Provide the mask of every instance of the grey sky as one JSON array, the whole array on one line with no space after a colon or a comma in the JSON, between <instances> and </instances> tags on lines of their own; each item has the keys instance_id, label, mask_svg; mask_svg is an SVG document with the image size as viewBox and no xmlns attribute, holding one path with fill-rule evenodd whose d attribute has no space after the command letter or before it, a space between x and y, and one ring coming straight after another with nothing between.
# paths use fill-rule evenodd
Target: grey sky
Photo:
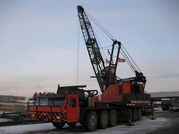
<instances>
[{"instance_id":1,"label":"grey sky","mask_svg":"<svg viewBox=\"0 0 179 134\"><path fill-rule=\"evenodd\" d=\"M134 1L126 0L83 0L79 1L71 0L66 1L58 0L39 0L35 1L27 0L26 1L20 0L0 0L0 86L0 94L25 95L30 96L36 91L51 91L56 92L57 84L66 85L76 85L77 44L78 36L80 36L80 71L79 84L87 84L87 89L98 89L98 87L95 79L90 79L90 75L94 75L79 27L76 7L78 4L82 4L86 10L120 41L125 46L146 76L148 81L146 88L146 92L165 91L174 91L178 90L179 72L178 68L179 62L179 3L177 0L132 0ZM93 25L96 34L100 41L101 46L109 46L111 42L106 37L97 27ZM118 73L120 77L127 77L133 75L131 71L125 63L119 64Z\"/></svg>"}]
</instances>

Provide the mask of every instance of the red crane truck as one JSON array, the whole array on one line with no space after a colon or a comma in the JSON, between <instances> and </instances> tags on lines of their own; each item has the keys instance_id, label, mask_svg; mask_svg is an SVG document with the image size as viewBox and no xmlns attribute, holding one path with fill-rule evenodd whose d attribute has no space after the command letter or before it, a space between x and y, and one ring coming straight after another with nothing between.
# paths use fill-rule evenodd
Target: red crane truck
<instances>
[{"instance_id":1,"label":"red crane truck","mask_svg":"<svg viewBox=\"0 0 179 134\"><path fill-rule=\"evenodd\" d=\"M50 122L57 128L62 128L66 122L69 126L73 126L77 123L81 123L88 131L92 131L99 127L103 129L109 126L115 126L119 120L125 120L129 122L134 122L141 119L142 115L152 110L150 99L150 94L146 94L144 90L146 82L146 78L145 77L121 43L110 36L113 42L112 49L110 53L110 58L109 63L110 64L106 65L102 57L97 41L87 14L84 10L82 6L77 7L80 25L81 29L88 52L93 69L102 94L98 95L98 90L84 90L85 85L77 86L68 86L64 87L58 86L57 93L39 93L35 98L34 105L30 108L28 108L28 113L32 120L40 120ZM136 76L128 78L121 79L116 76L116 70L120 52L122 53L126 60L134 71ZM117 47L117 51L113 50Z\"/></svg>"}]
</instances>

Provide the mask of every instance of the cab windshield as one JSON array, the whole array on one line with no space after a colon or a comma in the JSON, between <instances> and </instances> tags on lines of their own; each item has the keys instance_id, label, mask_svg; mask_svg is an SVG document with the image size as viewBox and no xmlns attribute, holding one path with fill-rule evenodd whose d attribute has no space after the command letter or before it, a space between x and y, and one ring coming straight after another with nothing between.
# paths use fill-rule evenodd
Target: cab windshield
<instances>
[{"instance_id":1,"label":"cab windshield","mask_svg":"<svg viewBox=\"0 0 179 134\"><path fill-rule=\"evenodd\" d=\"M36 105L39 106L63 106L65 101L65 98L63 97L50 97L44 98L46 97L42 98L44 97L41 98L40 96L37 100L37 101Z\"/></svg>"},{"instance_id":2,"label":"cab windshield","mask_svg":"<svg viewBox=\"0 0 179 134\"><path fill-rule=\"evenodd\" d=\"M65 101L65 98L51 98L50 105L51 106L63 106Z\"/></svg>"},{"instance_id":3,"label":"cab windshield","mask_svg":"<svg viewBox=\"0 0 179 134\"><path fill-rule=\"evenodd\" d=\"M48 98L38 98L37 101L36 105L39 106L48 106Z\"/></svg>"}]
</instances>

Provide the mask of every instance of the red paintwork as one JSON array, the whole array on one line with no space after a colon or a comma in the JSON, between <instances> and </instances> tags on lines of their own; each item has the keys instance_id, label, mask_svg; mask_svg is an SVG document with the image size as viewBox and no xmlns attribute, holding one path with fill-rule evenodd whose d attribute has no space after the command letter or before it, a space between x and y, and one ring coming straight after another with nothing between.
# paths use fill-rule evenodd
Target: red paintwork
<instances>
[{"instance_id":1,"label":"red paintwork","mask_svg":"<svg viewBox=\"0 0 179 134\"><path fill-rule=\"evenodd\" d=\"M67 122L78 122L79 120L80 115L79 100L77 95L68 95L68 102L70 102L70 99L76 99L77 100L76 105L75 107L72 107L71 104L67 105Z\"/></svg>"},{"instance_id":2,"label":"red paintwork","mask_svg":"<svg viewBox=\"0 0 179 134\"><path fill-rule=\"evenodd\" d=\"M79 100L77 95L68 95L67 97L66 95L65 101L63 106L59 107L42 106L38 106L34 105L31 110L28 111L30 117L34 120L39 120L41 119L45 121L52 121L59 122L63 120L69 122L78 122L79 120L80 115ZM75 99L76 101L76 105L73 107L70 103L70 99ZM60 120L57 119L56 116L60 116ZM34 115L35 113L35 117L32 117L32 113ZM46 116L44 119L44 114L46 114Z\"/></svg>"},{"instance_id":3,"label":"red paintwork","mask_svg":"<svg viewBox=\"0 0 179 134\"><path fill-rule=\"evenodd\" d=\"M120 84L115 84L111 85L103 92L101 96L101 100L98 100L101 102L122 102L122 98L123 94L131 94L131 85L134 85L134 83L122 83ZM142 94L144 93L144 89L142 84L138 84L140 88L140 93ZM123 86L123 88L122 93L119 92L119 86ZM99 101L95 98L95 102Z\"/></svg>"},{"instance_id":4,"label":"red paintwork","mask_svg":"<svg viewBox=\"0 0 179 134\"><path fill-rule=\"evenodd\" d=\"M102 93L100 102L111 102L118 101L122 101L122 94L119 94L119 85L121 84L114 84L112 85L111 85Z\"/></svg>"},{"instance_id":5,"label":"red paintwork","mask_svg":"<svg viewBox=\"0 0 179 134\"><path fill-rule=\"evenodd\" d=\"M63 121L70 122L79 122L80 115L80 111L79 100L78 95L74 95L73 94L65 96L65 100L64 105L60 107L40 106L36 106L32 107L32 109L29 113L31 116L35 111L36 113L35 117L30 117L36 120L40 120L41 119L46 121L50 121L59 122L63 120ZM123 95L126 94L131 94L131 86L135 84L133 83L121 83L119 84L113 84L108 87L102 94L101 96L94 96L94 102L122 102L123 100ZM138 84L140 94L142 94L144 93L144 89L142 84ZM74 102L70 100L72 99L76 102L75 106L69 103ZM57 117L60 117L60 119L55 118ZM46 115L44 118L44 114Z\"/></svg>"},{"instance_id":6,"label":"red paintwork","mask_svg":"<svg viewBox=\"0 0 179 134\"><path fill-rule=\"evenodd\" d=\"M94 103L99 102L99 100L98 96L94 96L94 102L96 102Z\"/></svg>"}]
</instances>

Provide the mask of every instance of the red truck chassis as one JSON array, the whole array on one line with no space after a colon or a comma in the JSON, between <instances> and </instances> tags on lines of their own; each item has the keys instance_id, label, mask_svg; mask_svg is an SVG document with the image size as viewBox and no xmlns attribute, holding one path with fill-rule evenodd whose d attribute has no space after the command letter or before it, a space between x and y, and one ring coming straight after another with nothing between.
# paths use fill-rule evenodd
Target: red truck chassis
<instances>
[{"instance_id":1,"label":"red truck chassis","mask_svg":"<svg viewBox=\"0 0 179 134\"><path fill-rule=\"evenodd\" d=\"M85 90L81 89L82 86L58 87L58 91L57 94L52 93L42 94L43 93L38 94L34 102L34 106L28 107L28 113L29 117L33 120L37 120L41 121L52 122L54 126L58 128L62 128L66 122L69 126L73 126L77 123L81 123L89 130L94 130L99 122L101 128L105 128L109 125L112 126L116 125L118 120L132 121L136 121L141 119L142 113L145 114L146 110L147 112L151 111L150 96L151 95L145 94L142 95L138 93L134 94L129 94L124 90L120 93L119 87L116 85L118 91L112 91L109 87L109 90L113 92L113 94L108 93L104 94L104 93L100 96L96 96L97 92L96 90ZM107 100L106 97L111 98L111 100ZM106 125L104 123L107 121ZM106 121L103 120L106 119Z\"/></svg>"}]
</instances>

